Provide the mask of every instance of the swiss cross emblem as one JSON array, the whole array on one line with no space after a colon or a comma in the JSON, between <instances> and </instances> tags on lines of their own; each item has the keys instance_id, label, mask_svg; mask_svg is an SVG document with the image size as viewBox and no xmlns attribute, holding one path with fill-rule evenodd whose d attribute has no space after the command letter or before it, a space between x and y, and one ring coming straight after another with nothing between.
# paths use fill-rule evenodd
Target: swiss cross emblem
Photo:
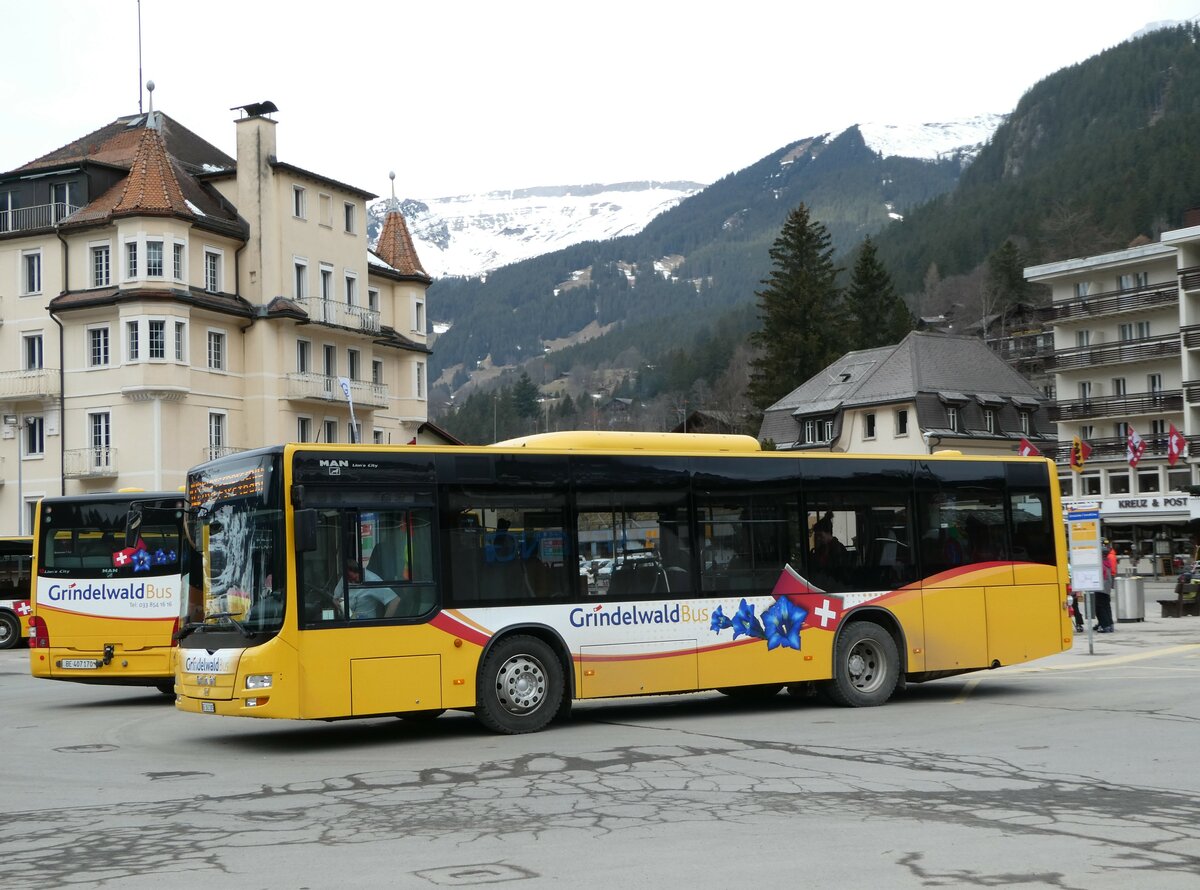
<instances>
[{"instance_id":1,"label":"swiss cross emblem","mask_svg":"<svg viewBox=\"0 0 1200 890\"><path fill-rule=\"evenodd\" d=\"M18 601L15 605L15 609L18 614L22 616L25 616L30 614L32 610L29 601Z\"/></svg>"}]
</instances>

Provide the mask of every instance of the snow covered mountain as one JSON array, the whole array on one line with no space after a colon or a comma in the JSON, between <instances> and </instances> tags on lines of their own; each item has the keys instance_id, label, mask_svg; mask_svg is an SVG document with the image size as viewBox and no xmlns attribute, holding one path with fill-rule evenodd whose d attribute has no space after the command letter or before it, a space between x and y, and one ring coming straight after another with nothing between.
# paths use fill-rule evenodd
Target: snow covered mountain
<instances>
[{"instance_id":1,"label":"snow covered mountain","mask_svg":"<svg viewBox=\"0 0 1200 890\"><path fill-rule=\"evenodd\" d=\"M590 240L602 240L640 232L651 219L705 187L697 182L643 182L543 187L418 200L408 199L400 204L423 267L432 277L458 276L477 277L493 269ZM379 232L388 201L378 201L369 208L368 234L373 243Z\"/></svg>"},{"instance_id":2,"label":"snow covered mountain","mask_svg":"<svg viewBox=\"0 0 1200 890\"><path fill-rule=\"evenodd\" d=\"M968 120L956 122L905 124L868 123L858 125L866 145L884 157L895 156L934 160L956 156L966 161L972 160L1008 116L1000 114L982 114Z\"/></svg>"},{"instance_id":3,"label":"snow covered mountain","mask_svg":"<svg viewBox=\"0 0 1200 890\"><path fill-rule=\"evenodd\" d=\"M704 188L702 183L643 181L623 183L541 187L446 197L403 200L401 207L424 269L435 278L450 276L479 277L494 269L590 240L604 240L640 232L653 218ZM882 155L934 160L956 156L967 164L1004 120L1004 115L984 114L966 121L903 125L870 123L857 125L867 145ZM368 234L373 243L379 232L388 202L380 200L369 208Z\"/></svg>"}]
</instances>

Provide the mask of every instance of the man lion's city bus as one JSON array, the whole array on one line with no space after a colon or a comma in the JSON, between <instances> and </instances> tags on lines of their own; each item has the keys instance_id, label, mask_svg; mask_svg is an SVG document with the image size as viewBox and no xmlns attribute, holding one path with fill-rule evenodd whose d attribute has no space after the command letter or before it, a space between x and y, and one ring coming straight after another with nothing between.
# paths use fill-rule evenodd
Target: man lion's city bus
<instances>
[{"instance_id":1,"label":"man lion's city bus","mask_svg":"<svg viewBox=\"0 0 1200 890\"><path fill-rule=\"evenodd\" d=\"M29 636L31 673L36 677L99 684L152 686L167 694L173 691L175 637L181 626L188 549L183 534L186 500L180 493L124 491L118 493L42 498L35 517L33 607Z\"/></svg>"},{"instance_id":2,"label":"man lion's city bus","mask_svg":"<svg viewBox=\"0 0 1200 890\"><path fill-rule=\"evenodd\" d=\"M32 551L32 536L9 536L0 538L0 649L15 648L28 633L29 622Z\"/></svg>"},{"instance_id":3,"label":"man lion's city bus","mask_svg":"<svg viewBox=\"0 0 1200 890\"><path fill-rule=\"evenodd\" d=\"M1047 459L955 456L884 457L760 451L755 439L737 436L581 432L545 434L484 447L285 445L232 455L190 471L191 539L198 547L188 612L204 616L182 628L176 706L192 713L286 718L435 717L447 709L471 710L492 731L516 733L542 729L576 700L717 689L735 697L824 690L834 702L852 706L883 705L902 681L915 682L1028 661L1070 648L1072 637L1065 596L1064 536L1056 472ZM603 577L590 568L602 559L612 567Z\"/></svg>"}]
</instances>

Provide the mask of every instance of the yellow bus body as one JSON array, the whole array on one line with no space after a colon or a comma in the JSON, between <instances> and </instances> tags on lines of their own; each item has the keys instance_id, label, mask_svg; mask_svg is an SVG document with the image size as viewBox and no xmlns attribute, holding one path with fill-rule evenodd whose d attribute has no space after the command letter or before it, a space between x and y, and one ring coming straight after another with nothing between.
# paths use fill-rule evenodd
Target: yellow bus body
<instances>
[{"instance_id":1,"label":"yellow bus body","mask_svg":"<svg viewBox=\"0 0 1200 890\"><path fill-rule=\"evenodd\" d=\"M1065 544L1057 478L1052 462L1031 458L964 458L953 456L808 455L791 452L752 452L744 437L707 437L674 441L666 434L621 434L619 441L596 433L548 435L477 448L286 445L276 450L282 464L282 491L288 493L286 520L288 578L285 611L278 633L266 642L225 646L212 653L199 646L177 652L177 707L186 712L271 718L331 719L479 708L481 658L500 640L515 634L543 636L560 653L566 670L566 697L581 700L622 696L837 682L837 639L848 628L869 620L891 629L905 677L920 680L1024 662L1070 649L1073 627L1066 609ZM531 601L515 605L445 604L422 622L312 628L300 624L296 572L295 458L328 454L354 463L382 454L484 456L517 452L555 454L733 455L739 460L920 461L923 466L949 462L992 468L1016 462L1043 467L1046 532L1054 561L1034 562L1011 558L979 562L930 575L892 589L832 594L810 588L795 596L766 589L754 596L691 592L676 599ZM740 605L757 607L759 616L781 597L802 603L807 613L797 647L768 648L761 638L734 638L715 632L717 606L728 612ZM628 635L589 638L586 611L627 609L671 612L640 624L624 621ZM826 629L814 618L824 610L834 616Z\"/></svg>"}]
</instances>

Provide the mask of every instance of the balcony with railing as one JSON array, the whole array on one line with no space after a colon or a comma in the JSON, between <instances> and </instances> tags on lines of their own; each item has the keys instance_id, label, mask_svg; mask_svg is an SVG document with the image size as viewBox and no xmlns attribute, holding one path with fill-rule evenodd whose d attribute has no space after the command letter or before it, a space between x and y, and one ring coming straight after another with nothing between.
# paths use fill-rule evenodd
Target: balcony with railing
<instances>
[{"instance_id":1,"label":"balcony with railing","mask_svg":"<svg viewBox=\"0 0 1200 890\"><path fill-rule=\"evenodd\" d=\"M117 462L117 449L112 447L92 447L88 448L65 450L63 457L63 475L67 478L76 479L99 478L110 478L118 475Z\"/></svg>"},{"instance_id":2,"label":"balcony with railing","mask_svg":"<svg viewBox=\"0 0 1200 890\"><path fill-rule=\"evenodd\" d=\"M1061 401L1049 409L1049 419L1053 422L1079 420L1091 418L1141 415L1183 410L1183 390L1178 390L1163 391Z\"/></svg>"},{"instance_id":3,"label":"balcony with railing","mask_svg":"<svg viewBox=\"0 0 1200 890\"><path fill-rule=\"evenodd\" d=\"M0 372L0 400L13 401L56 398L60 391L60 381L58 369L40 368Z\"/></svg>"},{"instance_id":4,"label":"balcony with railing","mask_svg":"<svg viewBox=\"0 0 1200 890\"><path fill-rule=\"evenodd\" d=\"M1109 437L1085 440L1092 450L1088 462L1119 459L1123 461L1127 458L1128 440L1124 437ZM1141 461L1148 462L1156 458L1166 459L1169 436L1165 435L1142 435L1146 446ZM1056 445L1038 446L1044 456L1055 460L1059 465L1068 465L1071 447L1071 441L1061 441Z\"/></svg>"},{"instance_id":5,"label":"balcony with railing","mask_svg":"<svg viewBox=\"0 0 1200 890\"><path fill-rule=\"evenodd\" d=\"M988 340L987 344L1001 359L1010 364L1046 358L1054 352L1052 336L1047 333L1042 334L1005 337Z\"/></svg>"},{"instance_id":6,"label":"balcony with railing","mask_svg":"<svg viewBox=\"0 0 1200 890\"><path fill-rule=\"evenodd\" d=\"M51 228L79 209L76 205L59 202L0 211L0 234Z\"/></svg>"},{"instance_id":7,"label":"balcony with railing","mask_svg":"<svg viewBox=\"0 0 1200 890\"><path fill-rule=\"evenodd\" d=\"M1181 288L1186 291L1200 290L1200 266L1193 266L1178 270Z\"/></svg>"},{"instance_id":8,"label":"balcony with railing","mask_svg":"<svg viewBox=\"0 0 1200 890\"><path fill-rule=\"evenodd\" d=\"M338 376L301 372L287 374L287 398L292 400L337 402L346 401ZM378 384L356 380L350 380L350 397L356 406L371 407L387 407L389 403L388 388L386 384Z\"/></svg>"},{"instance_id":9,"label":"balcony with railing","mask_svg":"<svg viewBox=\"0 0 1200 890\"><path fill-rule=\"evenodd\" d=\"M365 333L377 334L381 331L379 311L365 307L317 298L308 298L298 301L308 314L311 321L344 328Z\"/></svg>"},{"instance_id":10,"label":"balcony with railing","mask_svg":"<svg viewBox=\"0 0 1200 890\"><path fill-rule=\"evenodd\" d=\"M1168 335L1058 350L1045 360L1047 369L1064 370L1101 365L1149 361L1178 357L1181 351L1179 334L1173 333Z\"/></svg>"},{"instance_id":11,"label":"balcony with railing","mask_svg":"<svg viewBox=\"0 0 1200 890\"><path fill-rule=\"evenodd\" d=\"M1178 302L1179 290L1177 286L1160 284L1151 287L1102 293L1080 297L1054 303L1039 310L1042 320L1049 324L1059 321L1080 320L1135 312L1160 305Z\"/></svg>"}]
</instances>

